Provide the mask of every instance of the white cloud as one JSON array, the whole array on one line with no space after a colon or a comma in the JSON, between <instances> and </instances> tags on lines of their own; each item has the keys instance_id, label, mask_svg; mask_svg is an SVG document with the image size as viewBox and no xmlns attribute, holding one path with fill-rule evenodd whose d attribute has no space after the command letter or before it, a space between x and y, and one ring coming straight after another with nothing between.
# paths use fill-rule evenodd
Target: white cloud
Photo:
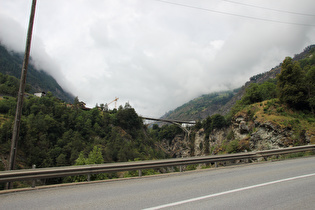
<instances>
[{"instance_id":1,"label":"white cloud","mask_svg":"<svg viewBox=\"0 0 315 210\"><path fill-rule=\"evenodd\" d=\"M32 49L32 54L36 64L44 68L52 74L61 85L91 106L112 101L115 97L119 97L118 105L129 101L139 114L158 117L197 96L214 91L240 86L252 76L266 71L277 65L287 56L293 56L315 41L315 27L293 25L245 18L154 1L126 0L94 0L93 2L85 0L58 0L54 1L38 1L36 11ZM0 41L14 49L23 52L30 7L30 2L22 0L0 0L1 10L1 25L5 30L0 30ZM232 4L224 1L213 1L171 0L169 1L207 9L264 19L285 22L313 24L314 17L289 14ZM247 3L270 8L309 13L315 12L315 6L311 0L304 0L300 2L284 0L274 1L268 0Z\"/></svg>"}]
</instances>

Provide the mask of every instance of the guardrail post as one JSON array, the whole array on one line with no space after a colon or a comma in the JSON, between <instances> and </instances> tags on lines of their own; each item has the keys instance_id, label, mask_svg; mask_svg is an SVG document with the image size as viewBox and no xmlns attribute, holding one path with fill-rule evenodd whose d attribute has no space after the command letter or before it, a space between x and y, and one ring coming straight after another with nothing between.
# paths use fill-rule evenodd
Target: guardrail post
<instances>
[{"instance_id":1,"label":"guardrail post","mask_svg":"<svg viewBox=\"0 0 315 210\"><path fill-rule=\"evenodd\" d=\"M87 177L87 182L90 182L91 178L91 174L88 174Z\"/></svg>"},{"instance_id":2,"label":"guardrail post","mask_svg":"<svg viewBox=\"0 0 315 210\"><path fill-rule=\"evenodd\" d=\"M142 175L142 170L140 169L138 170L139 176L140 178Z\"/></svg>"},{"instance_id":3,"label":"guardrail post","mask_svg":"<svg viewBox=\"0 0 315 210\"><path fill-rule=\"evenodd\" d=\"M219 167L218 166L217 162L215 162L215 168Z\"/></svg>"},{"instance_id":4,"label":"guardrail post","mask_svg":"<svg viewBox=\"0 0 315 210\"><path fill-rule=\"evenodd\" d=\"M35 188L36 182L36 180L34 178L32 181L32 186L30 187ZM36 167L36 165L34 163L32 166L32 169L35 169Z\"/></svg>"},{"instance_id":5,"label":"guardrail post","mask_svg":"<svg viewBox=\"0 0 315 210\"><path fill-rule=\"evenodd\" d=\"M181 164L179 170L180 168L180 172L183 172L183 166Z\"/></svg>"}]
</instances>

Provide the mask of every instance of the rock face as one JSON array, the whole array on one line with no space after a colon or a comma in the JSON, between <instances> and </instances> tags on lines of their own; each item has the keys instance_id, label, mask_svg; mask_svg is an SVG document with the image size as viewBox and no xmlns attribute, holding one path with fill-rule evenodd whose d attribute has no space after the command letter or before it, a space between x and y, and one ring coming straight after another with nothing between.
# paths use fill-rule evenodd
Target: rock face
<instances>
[{"instance_id":1,"label":"rock face","mask_svg":"<svg viewBox=\"0 0 315 210\"><path fill-rule=\"evenodd\" d=\"M191 154L191 150L189 145L189 141L188 141L186 136L182 135L177 135L172 141L164 140L161 142L160 146L164 152L168 154L170 157L175 158L188 157L192 156Z\"/></svg>"},{"instance_id":2,"label":"rock face","mask_svg":"<svg viewBox=\"0 0 315 210\"><path fill-rule=\"evenodd\" d=\"M204 129L201 129L197 132L196 133L194 139L194 156L201 156L205 154L206 147L205 140L205 134Z\"/></svg>"},{"instance_id":3,"label":"rock face","mask_svg":"<svg viewBox=\"0 0 315 210\"><path fill-rule=\"evenodd\" d=\"M293 132L288 129L282 129L268 122L264 123L256 123L256 132L252 133L250 138L251 146L252 149L262 150L267 149L277 149L285 146L289 146L292 133Z\"/></svg>"},{"instance_id":4,"label":"rock face","mask_svg":"<svg viewBox=\"0 0 315 210\"><path fill-rule=\"evenodd\" d=\"M282 127L272 122L268 121L262 122L251 119L247 114L245 114L238 116L233 120L233 129L234 135L237 139L241 140L248 137L249 143L249 150L257 150L276 149L285 147L294 146L294 144L299 143L305 144L310 143L311 135L304 132L299 138L295 138L293 130L289 127Z\"/></svg>"},{"instance_id":5,"label":"rock face","mask_svg":"<svg viewBox=\"0 0 315 210\"><path fill-rule=\"evenodd\" d=\"M201 156L211 154L216 154L221 151L223 146L234 140L239 141L239 150L236 152L243 152L247 150L255 151L260 150L275 149L292 146L300 144L308 144L311 140L315 138L312 134L302 131L297 135L290 126L285 127L269 121L259 121L251 118L247 114L243 113L238 115L232 120L232 124L228 127L221 129L214 129L207 138L204 129L201 129L194 134L191 134L190 138L184 135L178 136L169 142L165 140L162 144L165 151L172 157L178 157Z\"/></svg>"}]
</instances>

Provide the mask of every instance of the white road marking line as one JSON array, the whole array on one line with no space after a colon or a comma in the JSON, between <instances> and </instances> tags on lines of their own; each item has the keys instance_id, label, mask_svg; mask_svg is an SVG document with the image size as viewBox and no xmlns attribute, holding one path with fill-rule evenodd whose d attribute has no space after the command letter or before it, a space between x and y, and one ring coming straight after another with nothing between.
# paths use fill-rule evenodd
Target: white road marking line
<instances>
[{"instance_id":1,"label":"white road marking line","mask_svg":"<svg viewBox=\"0 0 315 210\"><path fill-rule=\"evenodd\" d=\"M279 183L293 180L298 179L314 176L315 176L315 173L311 174L308 174L294 177L283 179L278 180L264 183L250 186L236 189L218 193L208 195L194 198L186 200L176 202L162 205L145 209L143 210L155 210L170 207L187 203L201 200L219 196L223 195L237 192L265 186Z\"/></svg>"}]
</instances>

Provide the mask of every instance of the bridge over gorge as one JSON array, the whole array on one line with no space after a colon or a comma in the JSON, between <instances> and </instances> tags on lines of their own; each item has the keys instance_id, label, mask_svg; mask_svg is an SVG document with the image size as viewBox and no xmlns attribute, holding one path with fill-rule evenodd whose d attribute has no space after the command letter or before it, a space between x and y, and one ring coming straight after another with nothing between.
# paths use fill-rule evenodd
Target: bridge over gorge
<instances>
[{"instance_id":1,"label":"bridge over gorge","mask_svg":"<svg viewBox=\"0 0 315 210\"><path fill-rule=\"evenodd\" d=\"M189 121L179 120L163 119L154 118L150 117L145 117L141 116L139 117L145 120L148 120L164 122L170 123L174 124L178 126L186 132L189 138L190 132L189 127L195 125L196 123L196 121Z\"/></svg>"}]
</instances>

